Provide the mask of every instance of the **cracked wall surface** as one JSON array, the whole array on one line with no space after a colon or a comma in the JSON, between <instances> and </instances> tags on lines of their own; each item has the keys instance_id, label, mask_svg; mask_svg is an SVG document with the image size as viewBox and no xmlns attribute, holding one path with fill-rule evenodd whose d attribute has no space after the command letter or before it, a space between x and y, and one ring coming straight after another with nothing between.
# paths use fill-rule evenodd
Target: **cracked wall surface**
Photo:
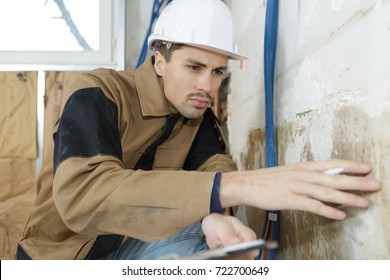
<instances>
[{"instance_id":1,"label":"cracked wall surface","mask_svg":"<svg viewBox=\"0 0 390 280\"><path fill-rule=\"evenodd\" d=\"M282 212L280 247L277 258L284 259L390 259L389 226L387 222L390 212L389 175L387 169L390 158L390 114L390 29L390 1L363 0L303 1L280 1L278 40L276 59L275 104L276 134L279 164L288 164L303 161L336 158L359 160L371 163L374 169L371 175L384 182L381 192L370 196L371 206L366 210L346 209L349 217L343 221L332 221L309 213L286 211ZM239 51L249 56L247 61L231 63L231 86L228 98L228 119L229 139L233 156L241 169L264 168L265 138L263 68L262 63L265 8L265 1L247 0L245 4L227 0L239 26ZM247 222L260 234L263 222L262 211L255 209L245 209Z\"/></svg>"}]
</instances>

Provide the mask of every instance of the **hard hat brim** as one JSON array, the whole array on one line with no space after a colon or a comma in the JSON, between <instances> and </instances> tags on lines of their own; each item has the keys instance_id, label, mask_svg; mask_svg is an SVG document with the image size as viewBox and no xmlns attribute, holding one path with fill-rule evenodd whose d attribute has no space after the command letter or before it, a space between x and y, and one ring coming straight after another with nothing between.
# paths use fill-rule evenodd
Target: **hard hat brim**
<instances>
[{"instance_id":1,"label":"hard hat brim","mask_svg":"<svg viewBox=\"0 0 390 280\"><path fill-rule=\"evenodd\" d=\"M181 41L176 41L170 40L170 39L163 36L155 35L150 35L148 42L149 49L152 49L152 46L153 42L160 40L160 41L164 41L171 42L175 44L180 44L192 46L211 51L228 56L228 58L235 60L244 60L248 59L248 57L242 54L235 52L230 52L216 47L208 46L210 45L197 44L189 42Z\"/></svg>"},{"instance_id":2,"label":"hard hat brim","mask_svg":"<svg viewBox=\"0 0 390 280\"><path fill-rule=\"evenodd\" d=\"M203 49L209 50L218 53L223 54L227 56L231 59L236 60L244 60L248 59L248 57L239 53L230 52L216 48L199 44L185 43L180 43L183 44L188 45L196 47Z\"/></svg>"}]
</instances>

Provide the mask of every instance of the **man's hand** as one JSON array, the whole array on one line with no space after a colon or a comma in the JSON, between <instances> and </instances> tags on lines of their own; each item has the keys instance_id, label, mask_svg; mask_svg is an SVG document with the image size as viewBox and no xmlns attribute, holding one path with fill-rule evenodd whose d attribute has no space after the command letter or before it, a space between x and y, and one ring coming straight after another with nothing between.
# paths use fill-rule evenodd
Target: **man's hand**
<instances>
[{"instance_id":1,"label":"man's hand","mask_svg":"<svg viewBox=\"0 0 390 280\"><path fill-rule=\"evenodd\" d=\"M273 210L299 210L311 212L332 219L341 220L347 217L345 213L333 204L364 208L368 208L369 200L362 195L355 194L364 192L369 193L378 191L382 184L377 180L364 177L372 171L370 165L360 162L340 160L324 161L304 162L296 164L248 171L238 171L222 174L220 194L221 203L224 208L239 205L247 205L262 209ZM343 173L336 175L323 174L327 169L342 168Z\"/></svg>"},{"instance_id":2,"label":"man's hand","mask_svg":"<svg viewBox=\"0 0 390 280\"><path fill-rule=\"evenodd\" d=\"M256 235L254 231L248 227L243 224L240 220L235 217L221 214L214 213L205 217L202 222L202 229L206 237L206 241L209 248L212 249L220 247L224 247L237 244L248 241L252 241L256 239ZM254 259L259 252L255 250L250 252L234 257L234 259Z\"/></svg>"}]
</instances>

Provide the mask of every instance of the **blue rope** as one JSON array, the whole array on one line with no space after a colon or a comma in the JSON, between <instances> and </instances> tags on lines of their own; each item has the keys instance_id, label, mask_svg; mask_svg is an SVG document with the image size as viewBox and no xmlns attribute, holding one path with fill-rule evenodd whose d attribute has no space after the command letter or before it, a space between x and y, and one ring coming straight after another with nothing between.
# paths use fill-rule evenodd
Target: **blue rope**
<instances>
[{"instance_id":1,"label":"blue rope","mask_svg":"<svg viewBox=\"0 0 390 280\"><path fill-rule=\"evenodd\" d=\"M149 25L143 44L138 60L136 67L136 70L145 60L147 55L148 47L148 38L151 33L153 26L154 23L157 19L159 15L160 11L161 8L165 0L154 0L153 6L152 8L152 12Z\"/></svg>"},{"instance_id":2,"label":"blue rope","mask_svg":"<svg viewBox=\"0 0 390 280\"><path fill-rule=\"evenodd\" d=\"M274 116L273 104L274 86L275 61L276 53L278 18L278 11L279 5L278 0L267 0L265 24L264 47L264 71L265 93L266 119L266 166L269 167L277 166L277 155L275 139ZM280 215L279 211L266 211L265 225L263 229L262 238L266 239L265 233L271 230L271 240L279 240L279 223ZM276 255L276 249L271 249L266 258L269 259L275 259ZM277 217L276 221L269 218L270 214Z\"/></svg>"}]
</instances>

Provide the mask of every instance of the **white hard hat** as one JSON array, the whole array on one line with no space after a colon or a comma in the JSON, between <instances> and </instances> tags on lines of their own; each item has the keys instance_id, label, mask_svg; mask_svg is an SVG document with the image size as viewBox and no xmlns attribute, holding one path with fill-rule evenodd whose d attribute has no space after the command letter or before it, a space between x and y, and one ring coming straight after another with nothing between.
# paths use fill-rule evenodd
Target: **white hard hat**
<instances>
[{"instance_id":1,"label":"white hard hat","mask_svg":"<svg viewBox=\"0 0 390 280\"><path fill-rule=\"evenodd\" d=\"M220 0L174 0L166 6L157 20L153 33L148 38L148 45L151 50L153 43L158 40L195 46L224 54L233 59L246 59L247 57L238 53L237 46L236 31L232 15L228 7Z\"/></svg>"}]
</instances>

